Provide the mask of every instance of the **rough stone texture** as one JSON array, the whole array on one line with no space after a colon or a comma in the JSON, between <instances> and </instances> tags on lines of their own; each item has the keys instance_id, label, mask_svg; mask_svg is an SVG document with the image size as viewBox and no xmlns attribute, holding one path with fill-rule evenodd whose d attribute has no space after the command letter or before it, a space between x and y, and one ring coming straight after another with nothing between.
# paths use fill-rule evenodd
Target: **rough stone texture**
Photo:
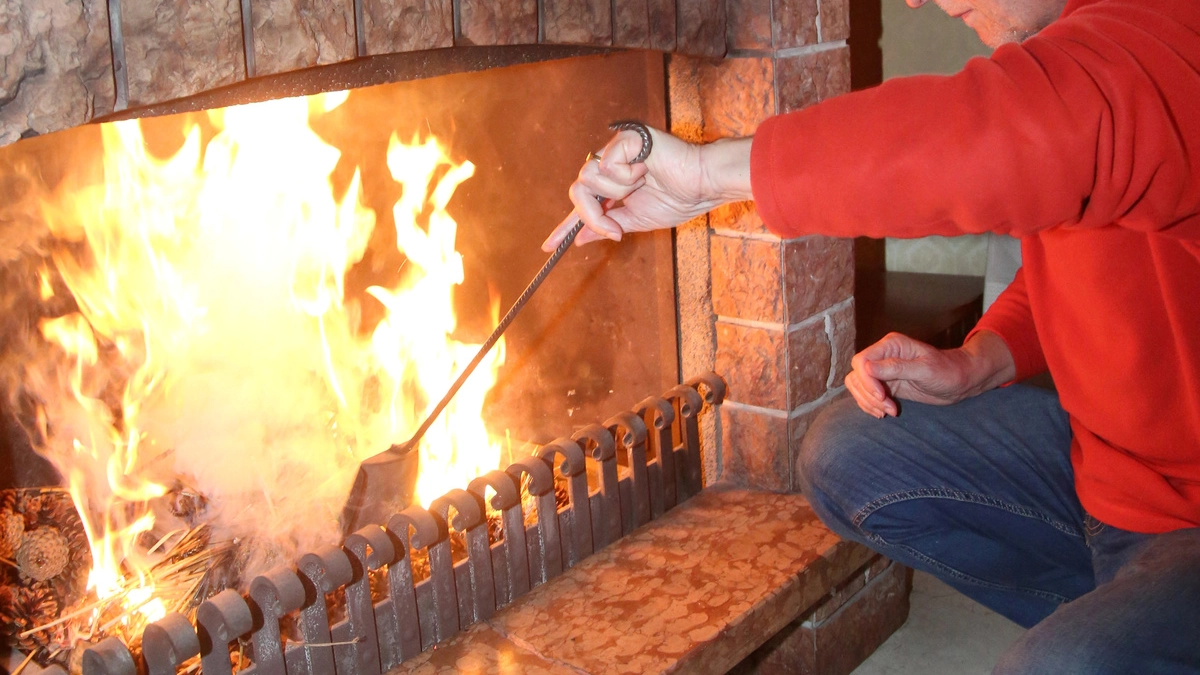
<instances>
[{"instance_id":1,"label":"rough stone texture","mask_svg":"<svg viewBox=\"0 0 1200 675\"><path fill-rule=\"evenodd\" d=\"M648 4L649 20L650 45L652 49L668 52L675 51L677 44L677 10L675 0L647 0Z\"/></svg>"},{"instance_id":2,"label":"rough stone texture","mask_svg":"<svg viewBox=\"0 0 1200 675\"><path fill-rule=\"evenodd\" d=\"M831 337L834 353L834 363L833 386L841 386L846 376L851 371L851 361L855 353L856 336L855 321L855 306L852 298L851 301L840 307L830 311Z\"/></svg>"},{"instance_id":3,"label":"rough stone texture","mask_svg":"<svg viewBox=\"0 0 1200 675\"><path fill-rule=\"evenodd\" d=\"M613 40L613 46L633 48L651 48L648 0L613 0L613 25L614 29Z\"/></svg>"},{"instance_id":4,"label":"rough stone texture","mask_svg":"<svg viewBox=\"0 0 1200 675\"><path fill-rule=\"evenodd\" d=\"M787 410L788 397L787 362L787 337L782 329L774 329L755 326L746 326L717 321L717 352L716 361L717 371L726 379L729 389L729 399L746 404L781 411Z\"/></svg>"},{"instance_id":5,"label":"rough stone texture","mask_svg":"<svg viewBox=\"0 0 1200 675\"><path fill-rule=\"evenodd\" d=\"M794 621L737 666L729 671L730 675L848 675L859 665L906 620L909 608L909 574L906 568L881 558L884 569L877 575L860 570L843 589L834 591L811 616Z\"/></svg>"},{"instance_id":6,"label":"rough stone texture","mask_svg":"<svg viewBox=\"0 0 1200 675\"><path fill-rule=\"evenodd\" d=\"M785 323L781 247L780 242L718 235L712 237L712 265L713 273L712 290L714 311L720 316L781 324Z\"/></svg>"},{"instance_id":7,"label":"rough stone texture","mask_svg":"<svg viewBox=\"0 0 1200 675\"><path fill-rule=\"evenodd\" d=\"M366 54L373 55L449 47L453 45L453 8L451 0L362 0Z\"/></svg>"},{"instance_id":8,"label":"rough stone texture","mask_svg":"<svg viewBox=\"0 0 1200 675\"><path fill-rule=\"evenodd\" d=\"M771 234L758 212L753 202L735 202L719 207L710 213L710 221L715 229L725 229L752 234Z\"/></svg>"},{"instance_id":9,"label":"rough stone texture","mask_svg":"<svg viewBox=\"0 0 1200 675\"><path fill-rule=\"evenodd\" d=\"M788 391L788 411L805 404L819 399L826 393L831 367L832 351L822 316L789 330L787 338L789 384Z\"/></svg>"},{"instance_id":10,"label":"rough stone texture","mask_svg":"<svg viewBox=\"0 0 1200 675\"><path fill-rule=\"evenodd\" d=\"M675 48L679 53L695 56L720 57L726 53L726 0L690 0L685 3L680 3L677 28L678 41Z\"/></svg>"},{"instance_id":11,"label":"rough stone texture","mask_svg":"<svg viewBox=\"0 0 1200 675\"><path fill-rule=\"evenodd\" d=\"M771 58L729 58L719 61L706 63L700 70L704 127L704 141L710 141L720 138L752 135L762 121L774 113L775 105L773 77L774 70Z\"/></svg>"},{"instance_id":12,"label":"rough stone texture","mask_svg":"<svg viewBox=\"0 0 1200 675\"><path fill-rule=\"evenodd\" d=\"M45 0L34 6L24 0L0 0L0 101L0 146L14 142L24 136L45 133L85 123L95 116L112 112L115 101L106 3L101 0Z\"/></svg>"},{"instance_id":13,"label":"rough stone texture","mask_svg":"<svg viewBox=\"0 0 1200 675\"><path fill-rule=\"evenodd\" d=\"M357 51L354 17L354 6L352 0L340 0L333 2L322 0L251 0L251 7L254 53L254 75L259 76L339 62L355 58Z\"/></svg>"},{"instance_id":14,"label":"rough stone texture","mask_svg":"<svg viewBox=\"0 0 1200 675\"><path fill-rule=\"evenodd\" d=\"M543 0L543 38L545 43L560 44L609 45L613 42L612 7L610 2L598 0Z\"/></svg>"},{"instance_id":15,"label":"rough stone texture","mask_svg":"<svg viewBox=\"0 0 1200 675\"><path fill-rule=\"evenodd\" d=\"M854 273L853 240L816 236L783 242L784 298L786 310L787 323L798 323L851 297L853 293Z\"/></svg>"},{"instance_id":16,"label":"rough stone texture","mask_svg":"<svg viewBox=\"0 0 1200 675\"><path fill-rule=\"evenodd\" d=\"M712 288L710 231L706 216L701 216L677 228L675 235L677 304L679 321L681 373L684 380L715 369L715 316L712 305ZM673 55L668 60L670 127L672 133L689 141L698 142L702 140L703 119L701 115L699 81L700 60ZM705 486L714 483L721 474L722 462L718 439L719 415L702 416L702 456Z\"/></svg>"},{"instance_id":17,"label":"rough stone texture","mask_svg":"<svg viewBox=\"0 0 1200 675\"><path fill-rule=\"evenodd\" d=\"M674 51L676 43L676 10L674 0L614 0L613 28L614 26L613 45L619 47L652 49L662 51Z\"/></svg>"},{"instance_id":18,"label":"rough stone texture","mask_svg":"<svg viewBox=\"0 0 1200 675\"><path fill-rule=\"evenodd\" d=\"M724 479L744 486L776 492L788 492L793 482L789 446L789 430L788 420L785 413L771 414L726 403L721 407L722 427L722 444L727 450Z\"/></svg>"},{"instance_id":19,"label":"rough stone texture","mask_svg":"<svg viewBox=\"0 0 1200 675\"><path fill-rule=\"evenodd\" d=\"M803 46L818 42L817 20L818 16L818 0L775 0L773 10L773 26L774 48L785 49Z\"/></svg>"},{"instance_id":20,"label":"rough stone texture","mask_svg":"<svg viewBox=\"0 0 1200 675\"><path fill-rule=\"evenodd\" d=\"M455 39L457 45L496 45L537 44L537 0L458 0L460 33Z\"/></svg>"},{"instance_id":21,"label":"rough stone texture","mask_svg":"<svg viewBox=\"0 0 1200 675\"><path fill-rule=\"evenodd\" d=\"M849 4L850 0L819 0L819 14L820 41L827 42L845 40L849 38L850 31Z\"/></svg>"},{"instance_id":22,"label":"rough stone texture","mask_svg":"<svg viewBox=\"0 0 1200 675\"><path fill-rule=\"evenodd\" d=\"M728 49L732 51L766 51L772 49L771 0L729 0L727 10L727 30L726 37Z\"/></svg>"},{"instance_id":23,"label":"rough stone texture","mask_svg":"<svg viewBox=\"0 0 1200 675\"><path fill-rule=\"evenodd\" d=\"M848 47L841 46L790 57L778 58L775 65L779 112L784 113L800 109L850 90L850 64Z\"/></svg>"},{"instance_id":24,"label":"rough stone texture","mask_svg":"<svg viewBox=\"0 0 1200 675\"><path fill-rule=\"evenodd\" d=\"M590 675L683 672L703 675L724 673L867 562L871 554L863 547L843 541L820 524L802 496L737 490L722 484L708 489L654 522L600 551L551 582L532 591L488 622L492 628L523 648ZM426 672L403 664L392 673ZM501 672L481 666L475 673Z\"/></svg>"},{"instance_id":25,"label":"rough stone texture","mask_svg":"<svg viewBox=\"0 0 1200 675\"><path fill-rule=\"evenodd\" d=\"M245 76L245 62L240 2L236 0L121 0L122 35L124 39L130 106L145 105L183 97L243 80Z\"/></svg>"}]
</instances>

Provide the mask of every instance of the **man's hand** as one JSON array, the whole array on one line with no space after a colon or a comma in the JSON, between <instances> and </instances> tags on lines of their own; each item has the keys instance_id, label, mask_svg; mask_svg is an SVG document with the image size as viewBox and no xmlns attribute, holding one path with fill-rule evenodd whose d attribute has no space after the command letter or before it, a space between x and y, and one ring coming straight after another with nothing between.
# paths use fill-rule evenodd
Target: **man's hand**
<instances>
[{"instance_id":1,"label":"man's hand","mask_svg":"<svg viewBox=\"0 0 1200 675\"><path fill-rule=\"evenodd\" d=\"M852 357L852 370L845 378L846 387L863 411L877 418L899 415L896 398L936 405L948 405L979 394L1013 380L1016 372L1011 352L1000 337L988 331L980 331L959 349L941 350L898 333L892 333Z\"/></svg>"},{"instance_id":2,"label":"man's hand","mask_svg":"<svg viewBox=\"0 0 1200 675\"><path fill-rule=\"evenodd\" d=\"M645 163L629 164L641 149L641 137L634 131L619 131L598 156L586 162L568 192L575 208L544 242L543 249L548 252L556 248L577 220L582 219L586 227L575 239L578 245L606 238L619 241L624 233L675 227L724 203L750 199L749 162L751 139L728 139L705 145L693 145L664 132L652 128L653 147Z\"/></svg>"}]
</instances>

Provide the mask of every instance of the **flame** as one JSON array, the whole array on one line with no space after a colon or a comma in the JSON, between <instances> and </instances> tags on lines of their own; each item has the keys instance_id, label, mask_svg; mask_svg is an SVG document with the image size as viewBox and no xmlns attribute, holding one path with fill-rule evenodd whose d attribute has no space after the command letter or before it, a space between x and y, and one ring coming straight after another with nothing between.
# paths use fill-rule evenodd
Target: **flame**
<instances>
[{"instance_id":1,"label":"flame","mask_svg":"<svg viewBox=\"0 0 1200 675\"><path fill-rule=\"evenodd\" d=\"M99 598L119 597L128 614L152 619L171 609L162 600L153 565L162 558L139 542L164 528L161 498L180 482L207 496L214 533L223 538L266 542L263 565L337 538L336 519L359 461L409 437L479 347L451 339L456 327L451 293L463 280L463 260L454 248L458 225L445 210L455 190L475 169L432 138L404 143L392 136L386 165L403 190L393 209L397 248L407 259L398 283L369 287L368 296L348 301L345 274L362 259L376 224L376 213L365 206L358 172L339 200L329 180L341 154L309 129L309 118L332 110L346 100L346 93L280 100L208 112L217 133L206 143L193 123L179 152L163 160L150 154L137 121L102 124L105 181L46 202L45 221L59 242L53 265L78 304L78 312L41 322L41 334L57 351L53 377L30 379L44 406L46 453L66 476L94 550L90 587ZM481 418L482 403L504 358L502 341L429 430L420 449L419 499L423 504L499 464L501 443L491 440ZM367 335L354 302L373 302L380 302L386 314ZM54 292L48 274L41 277L44 298Z\"/></svg>"}]
</instances>

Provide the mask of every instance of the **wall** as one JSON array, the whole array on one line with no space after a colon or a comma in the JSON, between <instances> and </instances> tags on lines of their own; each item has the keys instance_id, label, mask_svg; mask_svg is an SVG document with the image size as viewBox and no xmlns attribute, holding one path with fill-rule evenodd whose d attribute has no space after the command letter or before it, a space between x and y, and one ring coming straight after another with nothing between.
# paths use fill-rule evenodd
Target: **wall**
<instances>
[{"instance_id":1,"label":"wall","mask_svg":"<svg viewBox=\"0 0 1200 675\"><path fill-rule=\"evenodd\" d=\"M975 32L931 3L913 11L901 0L880 0L882 4L882 40L883 75L885 79L923 73L951 74L958 71L971 57L990 54L990 50L980 42ZM970 235L952 238L934 237L907 240L891 239L886 240L886 268L891 271L921 272L983 276L987 257L987 237Z\"/></svg>"},{"instance_id":2,"label":"wall","mask_svg":"<svg viewBox=\"0 0 1200 675\"><path fill-rule=\"evenodd\" d=\"M854 345L852 240L814 236L783 240L766 229L751 202L724 206L677 231L678 278L680 304L682 370L685 377L710 368L724 376L730 385L716 432L722 440L720 465L706 465L706 478L717 475L740 484L776 491L793 490L795 457L807 425L819 409L841 393ZM752 133L767 116L808 106L850 90L849 0L745 0L728 3L727 58L719 60L671 56L671 130L688 139L700 141Z\"/></svg>"}]
</instances>

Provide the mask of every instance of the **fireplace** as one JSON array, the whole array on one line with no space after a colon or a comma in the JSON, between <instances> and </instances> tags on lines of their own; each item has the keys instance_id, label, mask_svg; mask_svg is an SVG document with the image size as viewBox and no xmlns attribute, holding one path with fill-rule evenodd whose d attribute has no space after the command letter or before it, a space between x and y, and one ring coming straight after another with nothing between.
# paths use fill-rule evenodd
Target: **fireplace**
<instances>
[{"instance_id":1,"label":"fireplace","mask_svg":"<svg viewBox=\"0 0 1200 675\"><path fill-rule=\"evenodd\" d=\"M459 250L482 271L455 298L468 309L460 330L464 342L478 341L489 327L487 306L498 296L501 312L541 262L535 243L566 209L565 187L587 152L602 145L612 119L635 117L697 141L750 132L764 115L800 107L848 89L846 4L835 0L744 3L581 2L433 3L360 0L339 4L295 2L185 3L113 0L83 3L82 12L60 11L51 29L28 17L18 49L25 59L0 99L0 138L12 143L10 157L52 156L50 174L71 159L49 148L71 133L79 145L97 144L96 128L75 126L91 119L142 117L149 145L174 150L183 141L172 120L224 105L355 87L342 110L358 106L393 119L401 138L419 132L451 140L477 168L511 176L517 188L462 187L459 208L495 216ZM571 252L511 334L509 358L490 399L496 427L510 430L511 459L519 458L524 442L546 444L713 369L728 379L730 392L718 416L699 417L704 480L726 479L774 491L791 489L794 454L810 416L838 393L853 349L850 244L817 237L782 242L768 234L751 209L740 204L679 230ZM522 118L526 106L487 107L491 97L515 93L521 98L569 101L558 109ZM360 87L405 80L422 106L396 112L397 97ZM331 133L368 136L382 126L329 120ZM510 136L482 132L499 117L515 130ZM346 281L360 290L377 281L361 270ZM398 260L370 256L362 269L394 266ZM511 232L535 230L526 242L508 236ZM533 86L511 77L535 71ZM606 290L622 287L637 292L621 296ZM10 208L6 224L25 216Z\"/></svg>"}]
</instances>

